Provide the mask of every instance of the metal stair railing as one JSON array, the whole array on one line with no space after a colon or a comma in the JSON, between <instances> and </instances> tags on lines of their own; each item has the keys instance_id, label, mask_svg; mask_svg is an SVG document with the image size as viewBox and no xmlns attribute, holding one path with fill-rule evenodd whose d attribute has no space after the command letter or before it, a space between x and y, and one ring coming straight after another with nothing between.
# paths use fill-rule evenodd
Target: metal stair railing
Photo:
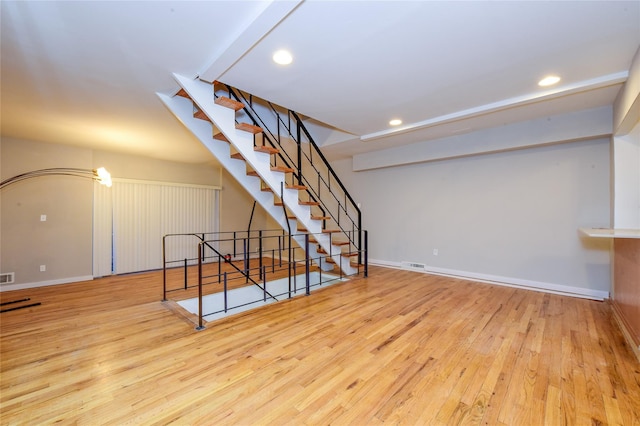
<instances>
[{"instance_id":1,"label":"metal stair railing","mask_svg":"<svg viewBox=\"0 0 640 426\"><path fill-rule=\"evenodd\" d=\"M363 245L362 238L362 217L360 209L325 157L319 149L299 115L293 111L255 97L230 86L225 85L230 97L244 104L243 112L253 124L263 129L263 142L280 150L279 154L274 157L274 166L278 166L278 160L286 166L295 169L292 179L296 179L299 185L304 185L310 200L320 203L319 208L321 217L329 217L353 246L358 253L358 264L362 264L361 250ZM261 105L264 110L270 112L276 124L267 124L267 118L263 119L257 110L255 104ZM295 153L290 152L291 148L282 142L287 135L295 144ZM329 201L324 195L330 195Z\"/></svg>"}]
</instances>

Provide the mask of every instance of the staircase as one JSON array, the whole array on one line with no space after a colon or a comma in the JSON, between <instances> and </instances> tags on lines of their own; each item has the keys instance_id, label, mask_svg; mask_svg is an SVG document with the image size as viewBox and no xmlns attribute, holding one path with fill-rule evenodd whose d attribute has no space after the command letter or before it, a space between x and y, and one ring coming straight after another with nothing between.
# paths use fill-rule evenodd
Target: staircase
<instances>
[{"instance_id":1,"label":"staircase","mask_svg":"<svg viewBox=\"0 0 640 426\"><path fill-rule=\"evenodd\" d=\"M210 83L173 74L181 89L173 96L157 94L173 114L182 122L282 228L290 233L300 247L305 248L305 234L309 235L309 256L325 272L338 267L343 275L357 275L363 252L360 212L317 147L297 114L287 110L285 120L280 109L265 101L253 102L254 98L219 82Z\"/></svg>"}]
</instances>

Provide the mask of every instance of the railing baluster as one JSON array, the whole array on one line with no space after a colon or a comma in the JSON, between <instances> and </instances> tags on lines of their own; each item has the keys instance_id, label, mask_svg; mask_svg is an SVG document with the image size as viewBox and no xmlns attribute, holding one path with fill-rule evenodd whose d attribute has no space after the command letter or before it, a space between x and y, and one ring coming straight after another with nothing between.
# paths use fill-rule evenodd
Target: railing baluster
<instances>
[{"instance_id":1,"label":"railing baluster","mask_svg":"<svg viewBox=\"0 0 640 426\"><path fill-rule=\"evenodd\" d=\"M247 249L248 247L248 242L246 237L243 241L244 255L243 254L244 262L244 271L246 278L246 282L248 283L250 271L249 270L249 262Z\"/></svg>"},{"instance_id":2,"label":"railing baluster","mask_svg":"<svg viewBox=\"0 0 640 426\"><path fill-rule=\"evenodd\" d=\"M266 275L266 271L262 271L262 267L261 270L261 274L263 278L263 302L266 302L267 294L267 284Z\"/></svg>"},{"instance_id":3,"label":"railing baluster","mask_svg":"<svg viewBox=\"0 0 640 426\"><path fill-rule=\"evenodd\" d=\"M364 277L368 277L368 231L364 229Z\"/></svg>"},{"instance_id":4,"label":"railing baluster","mask_svg":"<svg viewBox=\"0 0 640 426\"><path fill-rule=\"evenodd\" d=\"M202 251L200 246L204 243L200 242L198 246L198 312L199 324L196 330L200 330L204 329L203 320L203 315L202 300L203 294L202 285L203 287L202 278L202 260L201 253Z\"/></svg>"},{"instance_id":5,"label":"railing baluster","mask_svg":"<svg viewBox=\"0 0 640 426\"><path fill-rule=\"evenodd\" d=\"M306 295L309 296L310 294L310 267L309 246L309 233L305 234L305 269L306 291Z\"/></svg>"},{"instance_id":6,"label":"railing baluster","mask_svg":"<svg viewBox=\"0 0 640 426\"><path fill-rule=\"evenodd\" d=\"M228 284L227 273L225 270L224 277L224 312L227 313L228 309Z\"/></svg>"},{"instance_id":7,"label":"railing baluster","mask_svg":"<svg viewBox=\"0 0 640 426\"><path fill-rule=\"evenodd\" d=\"M260 275L259 279L263 278L262 277L262 273L263 259L262 255L263 243L263 235L262 230L259 230L259 248L258 246L259 254L259 261Z\"/></svg>"},{"instance_id":8,"label":"railing baluster","mask_svg":"<svg viewBox=\"0 0 640 426\"><path fill-rule=\"evenodd\" d=\"M188 278L187 264L187 260L185 257L184 262L184 289L187 290L188 286L187 280ZM199 255L200 257L200 254Z\"/></svg>"},{"instance_id":9,"label":"railing baluster","mask_svg":"<svg viewBox=\"0 0 640 426\"><path fill-rule=\"evenodd\" d=\"M165 235L162 239L162 245L163 267L163 297L162 301L166 301L167 300L166 296L167 292L167 270L166 251L166 247L165 242L167 235Z\"/></svg>"}]
</instances>

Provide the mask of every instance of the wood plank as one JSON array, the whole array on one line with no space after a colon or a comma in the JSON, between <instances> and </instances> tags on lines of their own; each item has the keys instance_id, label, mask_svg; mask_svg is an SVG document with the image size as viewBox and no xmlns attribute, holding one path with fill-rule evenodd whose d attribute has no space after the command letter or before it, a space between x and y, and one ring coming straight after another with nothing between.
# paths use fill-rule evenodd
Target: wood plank
<instances>
[{"instance_id":1,"label":"wood plank","mask_svg":"<svg viewBox=\"0 0 640 426\"><path fill-rule=\"evenodd\" d=\"M211 121L207 115L201 110L198 110L194 112L193 116L198 119L204 120L210 122L212 122Z\"/></svg>"},{"instance_id":2,"label":"wood plank","mask_svg":"<svg viewBox=\"0 0 640 426\"><path fill-rule=\"evenodd\" d=\"M263 129L258 126L253 125L248 123L239 123L235 125L235 128L239 130L248 132L254 134L262 133Z\"/></svg>"},{"instance_id":3,"label":"wood plank","mask_svg":"<svg viewBox=\"0 0 640 426\"><path fill-rule=\"evenodd\" d=\"M184 315L175 301L195 295L197 288L183 289L183 269L168 270L170 300L162 303L162 271L101 278L90 281L0 293L0 303L28 297L42 305L0 314L0 397L3 424L99 423L104 424L481 424L637 424L640 419L640 369L606 303L492 285L370 265L368 278L359 277L321 289L306 297L298 297L207 324L205 331L194 331L193 316ZM193 283L197 270L188 268L188 281ZM206 273L217 270L217 264L206 264Z\"/></svg>"},{"instance_id":4,"label":"wood plank","mask_svg":"<svg viewBox=\"0 0 640 426\"><path fill-rule=\"evenodd\" d=\"M277 148L261 145L254 147L254 151L259 152L270 154L276 154L280 151Z\"/></svg>"},{"instance_id":5,"label":"wood plank","mask_svg":"<svg viewBox=\"0 0 640 426\"><path fill-rule=\"evenodd\" d=\"M215 93L222 90L227 91L227 88L225 84L219 81L215 80L212 84L214 92Z\"/></svg>"},{"instance_id":6,"label":"wood plank","mask_svg":"<svg viewBox=\"0 0 640 426\"><path fill-rule=\"evenodd\" d=\"M286 189L304 190L308 189L307 188L306 186L302 185L291 184L286 184Z\"/></svg>"},{"instance_id":7,"label":"wood plank","mask_svg":"<svg viewBox=\"0 0 640 426\"><path fill-rule=\"evenodd\" d=\"M294 171L294 169L289 167L283 166L272 166L271 169L273 171L287 173L293 173Z\"/></svg>"},{"instance_id":8,"label":"wood plank","mask_svg":"<svg viewBox=\"0 0 640 426\"><path fill-rule=\"evenodd\" d=\"M213 136L214 139L226 142L228 143L229 141L223 133L219 132Z\"/></svg>"},{"instance_id":9,"label":"wood plank","mask_svg":"<svg viewBox=\"0 0 640 426\"><path fill-rule=\"evenodd\" d=\"M344 257L357 257L358 255L357 251L352 253L341 253L341 256Z\"/></svg>"},{"instance_id":10,"label":"wood plank","mask_svg":"<svg viewBox=\"0 0 640 426\"><path fill-rule=\"evenodd\" d=\"M244 104L242 102L236 101L227 97L223 96L221 96L216 98L214 102L218 105L231 109L232 109L237 112L238 111L244 108Z\"/></svg>"},{"instance_id":11,"label":"wood plank","mask_svg":"<svg viewBox=\"0 0 640 426\"><path fill-rule=\"evenodd\" d=\"M187 92L182 88L176 93L176 96L180 96L189 99L191 99Z\"/></svg>"}]
</instances>

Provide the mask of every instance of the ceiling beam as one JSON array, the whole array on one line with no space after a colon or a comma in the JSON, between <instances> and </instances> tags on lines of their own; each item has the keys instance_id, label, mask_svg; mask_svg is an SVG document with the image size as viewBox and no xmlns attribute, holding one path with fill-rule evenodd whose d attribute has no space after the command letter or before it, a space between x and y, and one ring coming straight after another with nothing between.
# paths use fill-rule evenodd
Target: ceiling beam
<instances>
[{"instance_id":1,"label":"ceiling beam","mask_svg":"<svg viewBox=\"0 0 640 426\"><path fill-rule=\"evenodd\" d=\"M247 25L231 43L224 49L220 55L211 62L200 75L200 79L210 82L218 79L239 60L257 44L266 35L294 10L304 0L282 1L274 0L269 3L257 17Z\"/></svg>"},{"instance_id":2,"label":"ceiling beam","mask_svg":"<svg viewBox=\"0 0 640 426\"><path fill-rule=\"evenodd\" d=\"M629 75L629 71L623 71L603 76L562 86L542 92L537 92L511 98L505 99L495 102L459 111L418 122L409 124L401 127L362 135L360 139L365 142L415 131L448 123L454 122L504 110L511 108L523 106L543 101L547 101L566 96L619 84L624 83Z\"/></svg>"},{"instance_id":3,"label":"ceiling beam","mask_svg":"<svg viewBox=\"0 0 640 426\"><path fill-rule=\"evenodd\" d=\"M496 127L462 135L457 135L435 140L354 155L352 166L354 171L361 171L412 164L491 153L572 142L596 139L612 136L612 106L604 106L584 111L574 112Z\"/></svg>"}]
</instances>

